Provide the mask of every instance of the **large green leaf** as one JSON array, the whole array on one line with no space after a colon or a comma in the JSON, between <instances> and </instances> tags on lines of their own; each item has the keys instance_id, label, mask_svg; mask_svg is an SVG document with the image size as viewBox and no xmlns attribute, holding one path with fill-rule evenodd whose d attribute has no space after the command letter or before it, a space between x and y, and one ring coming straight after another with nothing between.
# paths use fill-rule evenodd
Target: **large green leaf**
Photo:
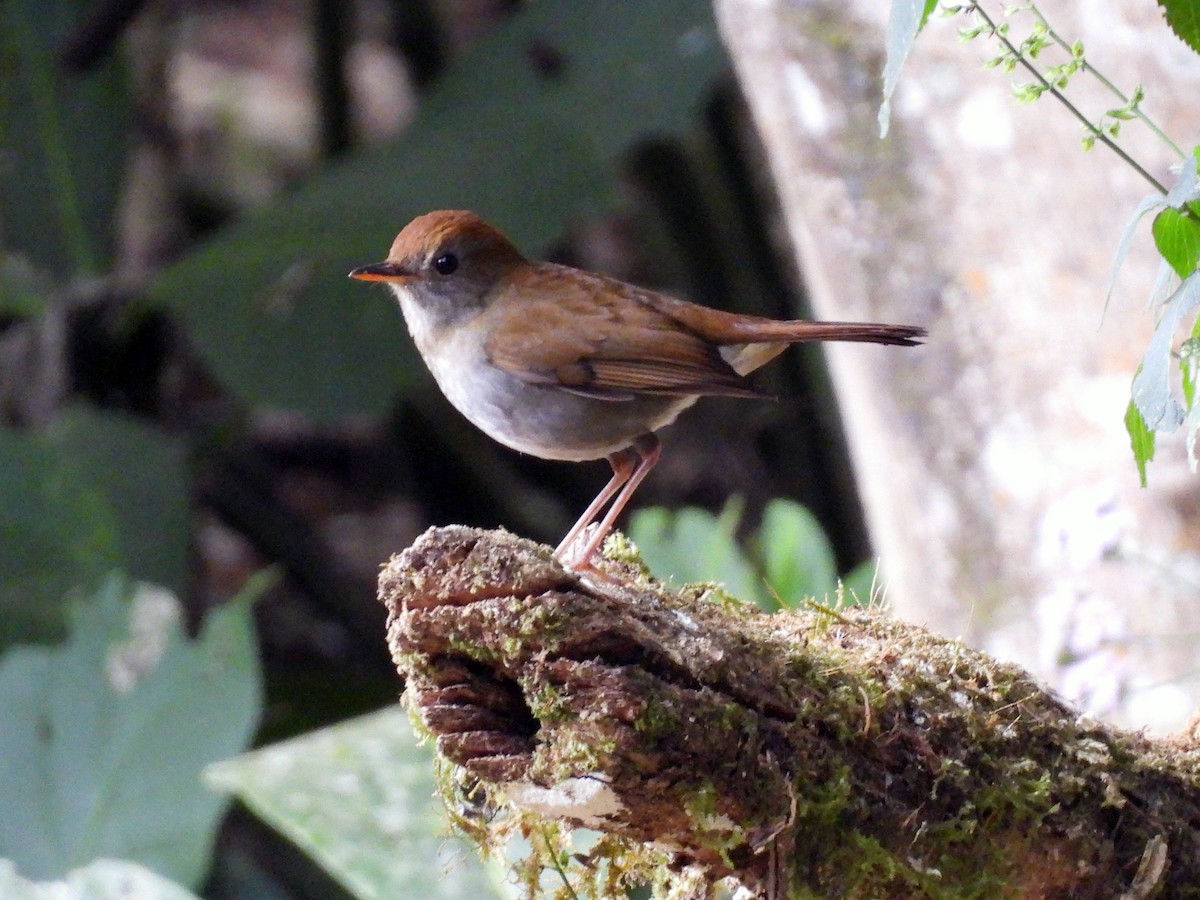
<instances>
[{"instance_id":1,"label":"large green leaf","mask_svg":"<svg viewBox=\"0 0 1200 900\"><path fill-rule=\"evenodd\" d=\"M495 873L490 874L479 861L475 850L461 839L447 836L446 815L434 792L432 750L418 744L405 711L398 707L365 716L210 766L206 774L211 785L234 794L269 823L296 842L358 898L481 898L498 896Z\"/></svg>"},{"instance_id":2,"label":"large green leaf","mask_svg":"<svg viewBox=\"0 0 1200 900\"><path fill-rule=\"evenodd\" d=\"M196 884L205 872L215 829L226 800L204 789L199 776L205 764L245 748L259 716L261 689L248 602L244 599L211 612L200 639L188 642L182 635L177 600L161 589L144 586L136 590L115 576L88 602L73 609L69 642L58 648L17 646L0 658L0 857L12 859L25 877L40 880L59 877L101 856L132 860L183 884Z\"/></svg>"},{"instance_id":3,"label":"large green leaf","mask_svg":"<svg viewBox=\"0 0 1200 900\"><path fill-rule=\"evenodd\" d=\"M62 603L73 588L94 589L109 570L120 567L135 577L181 590L185 582L188 533L187 465L182 442L126 417L79 408L66 411L49 431L35 436L0 428L0 600L0 649L16 640L44 640L61 635Z\"/></svg>"},{"instance_id":4,"label":"large green leaf","mask_svg":"<svg viewBox=\"0 0 1200 900\"><path fill-rule=\"evenodd\" d=\"M253 214L164 273L152 286L151 297L176 308L187 320L192 337L220 377L248 400L294 408L323 416L384 409L416 363L390 296L345 278L349 268L384 257L393 235L413 216L435 208L468 207L489 218L531 253L544 249L572 214L609 204L617 160L641 138L681 133L694 123L703 100L726 63L707 0L657 0L635 3L546 0L530 5L478 44L425 98L417 121L398 140L340 164L284 200ZM563 64L551 75L534 63L536 47L553 47Z\"/></svg>"},{"instance_id":5,"label":"large green leaf","mask_svg":"<svg viewBox=\"0 0 1200 900\"><path fill-rule=\"evenodd\" d=\"M30 254L42 269L67 274L101 271L108 256L129 128L125 78L118 54L82 76L67 76L54 58L54 50L93 5L85 0L7 0L0 4L0 112L0 156L3 160L3 189L0 193L0 238L7 248Z\"/></svg>"}]
</instances>

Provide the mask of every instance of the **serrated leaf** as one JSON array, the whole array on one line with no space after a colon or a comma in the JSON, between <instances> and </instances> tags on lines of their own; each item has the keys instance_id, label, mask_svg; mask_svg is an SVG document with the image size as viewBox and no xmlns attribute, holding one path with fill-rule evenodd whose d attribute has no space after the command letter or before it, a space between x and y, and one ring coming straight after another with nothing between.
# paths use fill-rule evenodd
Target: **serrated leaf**
<instances>
[{"instance_id":1,"label":"serrated leaf","mask_svg":"<svg viewBox=\"0 0 1200 900\"><path fill-rule=\"evenodd\" d=\"M1152 232L1158 251L1182 280L1196 270L1197 262L1200 258L1200 223L1192 215L1168 206L1159 212L1152 223Z\"/></svg>"},{"instance_id":2,"label":"serrated leaf","mask_svg":"<svg viewBox=\"0 0 1200 900\"><path fill-rule=\"evenodd\" d=\"M707 0L658 0L652 3L578 3L571 0L545 0L524 6L503 25L481 39L428 92L413 123L397 140L345 160L278 202L248 216L162 274L150 287L151 301L169 305L186 320L190 336L218 377L249 402L296 409L320 417L384 411L422 370L390 294L347 279L350 268L382 258L396 232L414 216L438 208L469 208L490 219L531 256L561 236L565 220L584 209L601 207L615 200L615 172L624 153L644 138L680 135L694 126L716 79L729 68ZM564 62L560 76L546 78L529 59L530 46L551 46Z\"/></svg>"},{"instance_id":3,"label":"serrated leaf","mask_svg":"<svg viewBox=\"0 0 1200 900\"><path fill-rule=\"evenodd\" d=\"M788 500L774 500L766 506L757 541L767 583L783 602L784 608L795 608L806 598L828 598L835 592L837 581L836 560L831 546L817 518L802 505Z\"/></svg>"},{"instance_id":4,"label":"serrated leaf","mask_svg":"<svg viewBox=\"0 0 1200 900\"><path fill-rule=\"evenodd\" d=\"M430 748L419 745L404 709L396 708L365 716L209 766L205 778L216 789L234 794L262 818L301 847L355 895L364 898L416 897L427 898L497 897L492 874L479 862L477 851L461 838L446 837L447 819L433 786L434 758Z\"/></svg>"},{"instance_id":5,"label":"serrated leaf","mask_svg":"<svg viewBox=\"0 0 1200 900\"><path fill-rule=\"evenodd\" d=\"M1131 400L1127 408L1124 421L1126 429L1131 441L1131 447L1138 470L1141 487L1145 488L1147 484L1147 478L1146 469L1147 463L1153 460L1155 451L1155 433L1147 427L1147 423L1140 413L1135 403Z\"/></svg>"},{"instance_id":6,"label":"serrated leaf","mask_svg":"<svg viewBox=\"0 0 1200 900\"><path fill-rule=\"evenodd\" d=\"M1143 198L1123 232L1115 255L1104 304L1106 310L1114 288L1117 275L1127 253L1137 226L1143 216L1153 209L1171 207L1178 209L1200 199L1200 172L1197 167L1200 159L1198 146L1179 166L1177 176L1166 196L1152 195ZM1172 268L1165 262L1160 268L1150 300L1150 305L1155 306L1171 281Z\"/></svg>"},{"instance_id":7,"label":"serrated leaf","mask_svg":"<svg viewBox=\"0 0 1200 900\"><path fill-rule=\"evenodd\" d=\"M88 601L72 609L69 640L59 648L16 646L0 657L0 722L0 857L12 858L23 875L36 879L58 878L95 859L109 857L132 860L183 884L194 885L203 877L224 799L206 791L199 777L205 764L243 749L253 732L261 704L256 651L247 601L230 603L210 613L200 638L190 642L183 637L177 600L161 589L131 586L114 576Z\"/></svg>"},{"instance_id":8,"label":"serrated leaf","mask_svg":"<svg viewBox=\"0 0 1200 900\"><path fill-rule=\"evenodd\" d=\"M68 873L63 879L51 881L34 881L22 877L11 860L0 859L0 896L8 900L198 900L196 895L177 884L136 863L124 860L101 859Z\"/></svg>"},{"instance_id":9,"label":"serrated leaf","mask_svg":"<svg viewBox=\"0 0 1200 900\"><path fill-rule=\"evenodd\" d=\"M1172 31L1192 49L1200 53L1200 0L1159 0L1159 4L1163 9L1166 20Z\"/></svg>"}]
</instances>

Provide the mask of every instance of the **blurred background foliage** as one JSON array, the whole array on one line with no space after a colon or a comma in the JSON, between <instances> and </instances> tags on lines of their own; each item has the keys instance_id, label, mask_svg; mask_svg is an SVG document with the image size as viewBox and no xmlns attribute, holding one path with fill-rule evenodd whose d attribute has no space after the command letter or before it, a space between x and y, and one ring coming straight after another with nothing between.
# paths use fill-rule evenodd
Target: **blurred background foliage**
<instances>
[{"instance_id":1,"label":"blurred background foliage","mask_svg":"<svg viewBox=\"0 0 1200 900\"><path fill-rule=\"evenodd\" d=\"M103 640L152 640L138 627L139 581L170 589L199 654L223 610L248 611L247 582L273 562L283 575L255 593L256 659L216 652L212 662L246 698L206 757L183 756L192 769L245 747L246 722L258 719L258 745L391 704L398 691L372 586L378 565L432 523L501 524L540 540L555 540L606 477L605 465L568 466L519 457L476 433L448 407L415 355L390 297L346 280L350 267L379 259L405 221L432 208L469 207L488 217L531 254L579 264L715 305L779 317L805 314L802 287L781 253L768 177L705 0L573 3L568 0L250 0L238 3L136 0L8 0L0 6L0 606L0 669L32 730L53 701L42 681L80 646L92 647L89 703L112 693ZM725 580L731 592L770 607L834 593L837 578L871 555L819 354L793 350L761 379L783 402L716 401L668 431L665 459L638 497L645 506L630 529L660 577ZM328 897L345 890L241 809L192 829L186 864L169 867L135 840L114 850L211 897ZM115 748L113 771L74 773L72 785L126 793L165 748L152 732L101 730L88 745ZM66 770L30 770L53 736L29 746L0 743L10 775L0 789L0 821L42 822L53 790L20 797L8 786L33 777L46 787ZM0 845L24 877L58 875L89 860L72 851L33 864L22 849L50 841L30 825ZM213 695L193 696L171 679L168 651L147 663L146 690L208 722ZM132 818L152 816L188 778L175 769L151 782ZM166 627L150 631L181 653L193 642ZM227 771L213 782L246 797L245 785ZM853 584L865 600L873 573L858 568Z\"/></svg>"}]
</instances>

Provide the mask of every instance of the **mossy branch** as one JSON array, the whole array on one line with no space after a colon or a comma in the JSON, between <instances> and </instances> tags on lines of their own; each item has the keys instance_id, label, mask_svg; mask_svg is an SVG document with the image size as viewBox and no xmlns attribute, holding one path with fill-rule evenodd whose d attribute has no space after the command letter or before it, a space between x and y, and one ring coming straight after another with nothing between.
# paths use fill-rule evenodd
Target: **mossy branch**
<instances>
[{"instance_id":1,"label":"mossy branch","mask_svg":"<svg viewBox=\"0 0 1200 900\"><path fill-rule=\"evenodd\" d=\"M431 530L390 562L380 577L380 597L389 609L388 639L412 708L435 737L439 754L483 783L490 797L548 820L605 832L628 849L650 844L667 860L661 879L679 895L705 896L719 879L732 878L760 896L941 897L1200 896L1200 750L1194 737L1159 742L1089 722L1021 670L873 610L807 611L766 615L701 586L672 590L649 580L634 562L604 562L607 578L583 580L561 568L546 548L504 533L454 527Z\"/></svg>"}]
</instances>

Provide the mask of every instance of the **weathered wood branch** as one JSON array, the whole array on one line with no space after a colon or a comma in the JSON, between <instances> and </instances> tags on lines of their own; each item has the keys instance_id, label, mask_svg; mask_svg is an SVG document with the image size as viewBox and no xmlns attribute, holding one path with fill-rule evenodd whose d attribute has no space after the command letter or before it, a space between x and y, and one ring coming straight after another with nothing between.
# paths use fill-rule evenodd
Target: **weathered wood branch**
<instances>
[{"instance_id":1,"label":"weathered wood branch","mask_svg":"<svg viewBox=\"0 0 1200 900\"><path fill-rule=\"evenodd\" d=\"M824 896L1200 897L1200 754L1195 736L1160 742L1090 722L1019 669L872 610L810 611L766 615L701 586L670 590L647 579L632 562L605 562L609 578L584 581L559 567L546 548L503 533L452 527L432 530L391 561L380 577L380 596L389 609L388 638L410 702L435 737L438 751L515 806L668 850L675 865L701 871L708 885L731 875L758 895L805 889Z\"/></svg>"}]
</instances>

